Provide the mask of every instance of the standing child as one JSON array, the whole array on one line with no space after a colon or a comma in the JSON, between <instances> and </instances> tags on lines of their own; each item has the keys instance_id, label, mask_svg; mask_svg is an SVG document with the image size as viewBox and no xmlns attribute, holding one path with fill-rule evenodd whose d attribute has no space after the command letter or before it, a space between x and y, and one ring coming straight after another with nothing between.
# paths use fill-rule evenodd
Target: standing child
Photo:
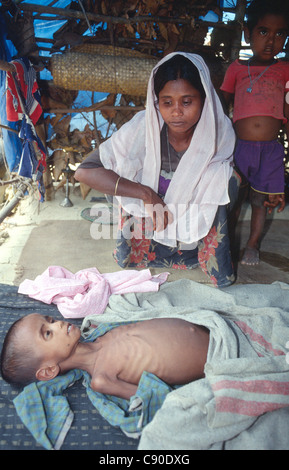
<instances>
[{"instance_id":1,"label":"standing child","mask_svg":"<svg viewBox=\"0 0 289 470\"><path fill-rule=\"evenodd\" d=\"M289 11L288 2L281 0L253 0L247 10L247 23L245 29L245 39L250 45L254 55L248 60L237 60L230 65L226 73L221 89L227 104L234 103L233 121L238 140L235 151L235 163L242 176L247 188L250 184L250 199L252 210L250 236L245 249L241 264L255 265L259 263L259 248L268 208L270 214L274 207L279 206L278 212L282 211L285 206L284 183L285 179L284 170L284 149L277 139L280 130L283 124L288 138L289 132L289 100L286 104L286 92L289 88L289 63L275 58L283 49L287 37L289 33ZM244 190L240 196L244 201Z\"/></svg>"}]
</instances>

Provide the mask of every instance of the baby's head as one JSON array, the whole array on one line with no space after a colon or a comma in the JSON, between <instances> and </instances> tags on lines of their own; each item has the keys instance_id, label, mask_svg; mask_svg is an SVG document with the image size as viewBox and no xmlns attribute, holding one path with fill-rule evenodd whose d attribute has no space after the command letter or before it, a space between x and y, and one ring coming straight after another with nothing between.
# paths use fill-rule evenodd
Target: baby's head
<instances>
[{"instance_id":1,"label":"baby's head","mask_svg":"<svg viewBox=\"0 0 289 470\"><path fill-rule=\"evenodd\" d=\"M61 364L71 355L79 341L80 335L80 330L68 323L63 321L57 321L51 317L33 313L18 320L11 326L5 338L1 354L1 375L5 381L16 386L21 387L37 380L49 380L55 377L61 370Z\"/></svg>"},{"instance_id":2,"label":"baby's head","mask_svg":"<svg viewBox=\"0 0 289 470\"><path fill-rule=\"evenodd\" d=\"M1 354L1 374L4 380L7 382L17 386L23 386L36 380L36 372L39 365L39 359L37 356L34 345L28 342L23 341L23 337L21 333L23 324L25 317L23 317L15 322L10 328L5 338Z\"/></svg>"}]
</instances>

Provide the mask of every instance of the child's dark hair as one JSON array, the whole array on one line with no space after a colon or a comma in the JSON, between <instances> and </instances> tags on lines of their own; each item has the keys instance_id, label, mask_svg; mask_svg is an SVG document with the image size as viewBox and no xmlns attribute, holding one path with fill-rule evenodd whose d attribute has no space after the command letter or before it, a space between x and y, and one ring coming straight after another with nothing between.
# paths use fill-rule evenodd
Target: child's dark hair
<instances>
[{"instance_id":1,"label":"child's dark hair","mask_svg":"<svg viewBox=\"0 0 289 470\"><path fill-rule=\"evenodd\" d=\"M252 0L247 8L246 12L247 20L246 24L249 31L251 33L253 29L257 24L259 20L263 18L264 16L269 14L272 15L278 15L283 16L287 23L288 35L289 33L289 8L288 1L282 0Z\"/></svg>"},{"instance_id":2,"label":"child's dark hair","mask_svg":"<svg viewBox=\"0 0 289 470\"><path fill-rule=\"evenodd\" d=\"M201 80L199 72L196 66L188 59L182 55L178 54L167 61L160 65L156 72L154 76L154 89L157 99L159 98L159 94L169 80L170 81L180 79L186 80L195 88L200 92L202 100L204 101L206 94L203 86Z\"/></svg>"},{"instance_id":3,"label":"child's dark hair","mask_svg":"<svg viewBox=\"0 0 289 470\"><path fill-rule=\"evenodd\" d=\"M19 347L19 328L24 317L15 322L9 329L4 341L1 353L0 366L1 364L1 375L6 382L19 388L36 381L36 375L39 365L39 358L36 357L35 350L28 345Z\"/></svg>"}]
</instances>

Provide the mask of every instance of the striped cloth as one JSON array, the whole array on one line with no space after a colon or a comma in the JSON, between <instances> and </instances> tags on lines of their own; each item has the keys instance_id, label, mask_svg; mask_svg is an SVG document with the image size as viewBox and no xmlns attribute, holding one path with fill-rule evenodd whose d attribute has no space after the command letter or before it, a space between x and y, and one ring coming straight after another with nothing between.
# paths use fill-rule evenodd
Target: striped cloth
<instances>
[{"instance_id":1,"label":"striped cloth","mask_svg":"<svg viewBox=\"0 0 289 470\"><path fill-rule=\"evenodd\" d=\"M42 108L40 104L40 95L38 85L36 79L36 73L30 61L26 58L20 58L12 62L16 69L16 73L7 72L6 89L7 96L6 103L7 120L13 122L20 121L19 136L22 142L22 152L18 170L19 175L32 179L37 182L41 201L44 200L45 189L43 181L43 173L46 168L46 151L42 142L38 136L34 127L42 114Z\"/></svg>"},{"instance_id":2,"label":"striped cloth","mask_svg":"<svg viewBox=\"0 0 289 470\"><path fill-rule=\"evenodd\" d=\"M6 79L7 96L6 103L6 109L8 121L16 122L22 120L24 114L28 114L34 126L36 124L42 114L42 108L40 102L40 96L38 84L36 78L36 74L35 70L30 62L27 58L19 58L11 62L16 69L16 73L7 72Z\"/></svg>"},{"instance_id":3,"label":"striped cloth","mask_svg":"<svg viewBox=\"0 0 289 470\"><path fill-rule=\"evenodd\" d=\"M143 430L138 447L141 450L169 450L274 449L289 449L288 419L289 413L289 285L278 282L268 285L235 285L219 290L213 289L209 286L182 279L178 281L163 284L158 293L140 294L130 294L118 297L111 296L108 308L101 317L101 322L124 321L132 318L143 319L166 317L178 317L207 327L210 331L210 341L205 370L205 377L180 387L168 394L154 418ZM90 322L94 323L99 321L99 317L92 315L85 318L82 328Z\"/></svg>"}]
</instances>

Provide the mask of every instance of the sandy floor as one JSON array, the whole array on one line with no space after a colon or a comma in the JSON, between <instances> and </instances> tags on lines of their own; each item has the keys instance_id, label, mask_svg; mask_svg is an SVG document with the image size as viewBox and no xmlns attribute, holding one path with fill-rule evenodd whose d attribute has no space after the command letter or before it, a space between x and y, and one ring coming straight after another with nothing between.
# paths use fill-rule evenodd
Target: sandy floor
<instances>
[{"instance_id":1,"label":"sandy floor","mask_svg":"<svg viewBox=\"0 0 289 470\"><path fill-rule=\"evenodd\" d=\"M73 272L90 267L96 267L101 272L113 272L121 269L115 262L112 257L115 241L109 232L114 230L116 226L103 225L99 226L84 219L81 215L82 209L91 208L105 210L106 202L102 194L91 190L85 201L81 198L79 189L76 185L74 190L70 189L69 199L73 203L73 207L64 207L60 206L66 195L60 190L56 192L56 197L54 201L39 203L37 194L28 196L19 204L17 212L11 217L7 217L0 226L0 283L19 285L21 281L27 278L33 279L44 271L48 266L55 265L63 266ZM278 280L289 283L289 211L288 205L282 214L274 215L274 219L268 220L261 250L261 263L256 267L238 265L238 273L237 283L270 283ZM250 208L244 207L238 227L238 237L236 249L237 254L244 247L249 231ZM172 281L181 278L188 278L198 282L209 283L201 268L188 271L180 270L172 270L168 280ZM163 271L159 269L153 269L153 274Z\"/></svg>"}]
</instances>

